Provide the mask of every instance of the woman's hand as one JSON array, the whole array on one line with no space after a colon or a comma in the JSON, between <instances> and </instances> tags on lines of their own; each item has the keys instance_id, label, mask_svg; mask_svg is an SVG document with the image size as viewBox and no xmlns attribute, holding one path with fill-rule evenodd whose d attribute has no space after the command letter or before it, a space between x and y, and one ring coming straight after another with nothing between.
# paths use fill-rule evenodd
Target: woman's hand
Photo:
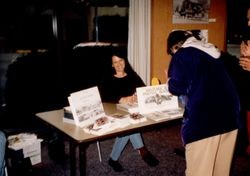
<instances>
[{"instance_id":1,"label":"woman's hand","mask_svg":"<svg viewBox=\"0 0 250 176\"><path fill-rule=\"evenodd\" d=\"M244 42L241 43L240 47L240 51L242 56L250 56L250 39L249 41L248 39L247 44Z\"/></svg>"},{"instance_id":2,"label":"woman's hand","mask_svg":"<svg viewBox=\"0 0 250 176\"><path fill-rule=\"evenodd\" d=\"M122 97L119 101L119 103L124 104L132 104L137 103L137 97L134 93L134 95L125 97Z\"/></svg>"}]
</instances>

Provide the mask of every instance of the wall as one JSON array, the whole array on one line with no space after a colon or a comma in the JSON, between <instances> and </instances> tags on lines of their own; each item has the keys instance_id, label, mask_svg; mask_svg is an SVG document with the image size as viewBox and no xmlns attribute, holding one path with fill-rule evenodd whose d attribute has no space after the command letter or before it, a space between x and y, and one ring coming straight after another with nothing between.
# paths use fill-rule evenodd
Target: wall
<instances>
[{"instance_id":1,"label":"wall","mask_svg":"<svg viewBox=\"0 0 250 176\"><path fill-rule=\"evenodd\" d=\"M170 60L170 56L167 55L166 50L166 40L169 33L174 29L208 29L208 41L215 44L218 48L222 50L226 50L226 0L210 0L211 3L209 15L209 19L215 19L215 22L211 22L204 24L173 24L172 22L173 0L152 0L152 16L151 27L152 25L151 32L152 39L151 46L151 77L155 76L159 78L163 84L166 82L166 76L165 71L168 67Z\"/></svg>"}]
</instances>

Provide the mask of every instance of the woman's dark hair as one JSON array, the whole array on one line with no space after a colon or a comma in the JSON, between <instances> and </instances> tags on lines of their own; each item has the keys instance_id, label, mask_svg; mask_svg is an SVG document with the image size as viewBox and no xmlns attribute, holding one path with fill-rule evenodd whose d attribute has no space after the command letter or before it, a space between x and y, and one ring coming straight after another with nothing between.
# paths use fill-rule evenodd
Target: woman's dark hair
<instances>
[{"instance_id":1,"label":"woman's dark hair","mask_svg":"<svg viewBox=\"0 0 250 176\"><path fill-rule=\"evenodd\" d=\"M127 48L126 47L122 47L116 46L117 47L113 47L111 51L111 56L117 56L121 58L125 58L124 59L126 58L127 60Z\"/></svg>"},{"instance_id":2,"label":"woman's dark hair","mask_svg":"<svg viewBox=\"0 0 250 176\"><path fill-rule=\"evenodd\" d=\"M125 63L125 72L128 74L134 74L135 72L133 68L130 64L127 57L127 48L125 47L114 47L111 52L110 65L112 68L112 75L115 74L115 70L112 66L112 57L115 56L119 57L120 58L124 59Z\"/></svg>"}]
</instances>

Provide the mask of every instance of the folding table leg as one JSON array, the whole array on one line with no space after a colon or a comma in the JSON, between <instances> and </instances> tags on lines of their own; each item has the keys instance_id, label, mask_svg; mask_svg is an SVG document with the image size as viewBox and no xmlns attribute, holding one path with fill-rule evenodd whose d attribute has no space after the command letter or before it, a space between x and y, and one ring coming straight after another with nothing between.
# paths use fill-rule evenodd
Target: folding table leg
<instances>
[{"instance_id":1,"label":"folding table leg","mask_svg":"<svg viewBox=\"0 0 250 176\"><path fill-rule=\"evenodd\" d=\"M100 143L101 142L97 141L97 145L99 158L99 161L102 162L102 157L101 152Z\"/></svg>"}]
</instances>

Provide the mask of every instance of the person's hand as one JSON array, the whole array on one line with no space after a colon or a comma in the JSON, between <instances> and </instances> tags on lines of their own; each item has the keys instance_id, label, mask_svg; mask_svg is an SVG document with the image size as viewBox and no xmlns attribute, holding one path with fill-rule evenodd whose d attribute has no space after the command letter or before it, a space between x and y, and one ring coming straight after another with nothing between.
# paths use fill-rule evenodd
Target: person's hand
<instances>
[{"instance_id":1,"label":"person's hand","mask_svg":"<svg viewBox=\"0 0 250 176\"><path fill-rule=\"evenodd\" d=\"M170 79L168 77L168 70L164 70L165 76L166 76L166 80Z\"/></svg>"},{"instance_id":2,"label":"person's hand","mask_svg":"<svg viewBox=\"0 0 250 176\"><path fill-rule=\"evenodd\" d=\"M240 47L240 51L242 56L250 56L250 41L247 41L247 44L243 42L241 43Z\"/></svg>"},{"instance_id":3,"label":"person's hand","mask_svg":"<svg viewBox=\"0 0 250 176\"><path fill-rule=\"evenodd\" d=\"M137 97L134 93L134 95L125 97L122 97L119 101L119 103L124 104L133 104L137 102Z\"/></svg>"},{"instance_id":4,"label":"person's hand","mask_svg":"<svg viewBox=\"0 0 250 176\"><path fill-rule=\"evenodd\" d=\"M241 57L239 63L242 68L247 71L250 71L250 58L242 56Z\"/></svg>"},{"instance_id":5,"label":"person's hand","mask_svg":"<svg viewBox=\"0 0 250 176\"><path fill-rule=\"evenodd\" d=\"M241 54L239 63L242 68L247 71L250 71L250 42L248 39L247 44L244 42L242 42L240 46L240 50Z\"/></svg>"}]
</instances>

